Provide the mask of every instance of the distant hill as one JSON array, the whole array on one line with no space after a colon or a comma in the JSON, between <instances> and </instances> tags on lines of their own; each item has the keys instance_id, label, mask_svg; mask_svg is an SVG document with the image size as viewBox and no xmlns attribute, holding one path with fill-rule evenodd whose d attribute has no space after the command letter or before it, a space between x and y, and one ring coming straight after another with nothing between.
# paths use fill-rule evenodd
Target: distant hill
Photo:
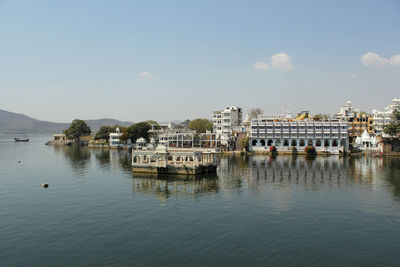
<instances>
[{"instance_id":1,"label":"distant hill","mask_svg":"<svg viewBox=\"0 0 400 267\"><path fill-rule=\"evenodd\" d=\"M45 121L38 120L25 115L11 112L0 109L0 133L61 133L65 129L69 127L70 123L60 123ZM101 126L106 125L112 126L114 125L125 126L129 126L133 124L133 122L123 122L118 120L105 118L107 119L85 120L87 124L91 127L92 131L97 131Z\"/></svg>"}]
</instances>

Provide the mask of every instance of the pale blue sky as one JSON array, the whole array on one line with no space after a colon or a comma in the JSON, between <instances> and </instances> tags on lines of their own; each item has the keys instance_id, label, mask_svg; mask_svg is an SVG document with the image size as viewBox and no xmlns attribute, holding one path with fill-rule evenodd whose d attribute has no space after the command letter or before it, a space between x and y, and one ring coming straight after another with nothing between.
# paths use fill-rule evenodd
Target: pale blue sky
<instances>
[{"instance_id":1,"label":"pale blue sky","mask_svg":"<svg viewBox=\"0 0 400 267\"><path fill-rule=\"evenodd\" d=\"M40 119L64 122L77 118L89 119L106 117L135 121L154 119L160 121L211 116L213 110L235 105L248 109L252 107L261 107L266 113L281 113L283 103L291 111L309 110L313 113L335 113L348 99L363 110L382 109L395 97L400 97L400 57L392 57L400 54L400 1L4 1L0 1L0 109L23 113ZM282 53L284 57L274 57L277 61L271 61L271 56ZM361 57L369 52L376 54L367 54L362 62Z\"/></svg>"}]
</instances>

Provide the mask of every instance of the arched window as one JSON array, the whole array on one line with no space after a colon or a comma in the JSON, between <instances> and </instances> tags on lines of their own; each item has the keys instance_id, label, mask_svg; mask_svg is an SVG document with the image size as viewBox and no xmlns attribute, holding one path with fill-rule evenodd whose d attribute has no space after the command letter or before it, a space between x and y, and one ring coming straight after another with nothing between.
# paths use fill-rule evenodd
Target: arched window
<instances>
[{"instance_id":1,"label":"arched window","mask_svg":"<svg viewBox=\"0 0 400 267\"><path fill-rule=\"evenodd\" d=\"M316 142L316 146L319 147L322 145L321 142L321 140L317 140Z\"/></svg>"},{"instance_id":2,"label":"arched window","mask_svg":"<svg viewBox=\"0 0 400 267\"><path fill-rule=\"evenodd\" d=\"M256 146L257 144L257 140L252 140L252 146Z\"/></svg>"},{"instance_id":3,"label":"arched window","mask_svg":"<svg viewBox=\"0 0 400 267\"><path fill-rule=\"evenodd\" d=\"M313 141L312 140L308 140L308 144L307 145L309 146L313 146Z\"/></svg>"},{"instance_id":4,"label":"arched window","mask_svg":"<svg viewBox=\"0 0 400 267\"><path fill-rule=\"evenodd\" d=\"M305 146L305 144L304 140L300 140L299 145L300 146Z\"/></svg>"},{"instance_id":5,"label":"arched window","mask_svg":"<svg viewBox=\"0 0 400 267\"><path fill-rule=\"evenodd\" d=\"M333 148L334 147L337 147L338 145L338 141L336 140L335 139L332 143Z\"/></svg>"},{"instance_id":6,"label":"arched window","mask_svg":"<svg viewBox=\"0 0 400 267\"><path fill-rule=\"evenodd\" d=\"M325 147L329 147L330 145L330 144L329 140L325 140L324 143L324 144Z\"/></svg>"},{"instance_id":7,"label":"arched window","mask_svg":"<svg viewBox=\"0 0 400 267\"><path fill-rule=\"evenodd\" d=\"M281 144L281 143L280 139L277 139L276 142L276 146L280 146Z\"/></svg>"},{"instance_id":8,"label":"arched window","mask_svg":"<svg viewBox=\"0 0 400 267\"><path fill-rule=\"evenodd\" d=\"M260 140L261 146L265 146L265 140L261 140L261 142Z\"/></svg>"},{"instance_id":9,"label":"arched window","mask_svg":"<svg viewBox=\"0 0 400 267\"><path fill-rule=\"evenodd\" d=\"M289 146L289 144L288 140L284 140L283 145L284 146Z\"/></svg>"},{"instance_id":10,"label":"arched window","mask_svg":"<svg viewBox=\"0 0 400 267\"><path fill-rule=\"evenodd\" d=\"M268 146L272 146L273 145L273 141L272 140L268 140L267 145Z\"/></svg>"},{"instance_id":11,"label":"arched window","mask_svg":"<svg viewBox=\"0 0 400 267\"><path fill-rule=\"evenodd\" d=\"M293 147L297 146L297 141L296 140L292 140L291 142L291 146L293 146Z\"/></svg>"},{"instance_id":12,"label":"arched window","mask_svg":"<svg viewBox=\"0 0 400 267\"><path fill-rule=\"evenodd\" d=\"M168 161L173 161L173 157L171 156L169 156L168 159Z\"/></svg>"},{"instance_id":13,"label":"arched window","mask_svg":"<svg viewBox=\"0 0 400 267\"><path fill-rule=\"evenodd\" d=\"M346 141L344 140L342 140L340 144L341 146L345 147L346 145Z\"/></svg>"}]
</instances>

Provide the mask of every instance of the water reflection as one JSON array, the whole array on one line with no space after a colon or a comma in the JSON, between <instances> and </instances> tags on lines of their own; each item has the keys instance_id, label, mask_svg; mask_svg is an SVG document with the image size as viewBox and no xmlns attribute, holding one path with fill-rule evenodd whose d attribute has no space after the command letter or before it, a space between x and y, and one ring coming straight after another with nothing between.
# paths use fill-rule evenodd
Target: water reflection
<instances>
[{"instance_id":1,"label":"water reflection","mask_svg":"<svg viewBox=\"0 0 400 267\"><path fill-rule=\"evenodd\" d=\"M206 194L214 194L218 192L218 187L217 178L215 175L193 176L184 176L170 175L172 176L165 175L161 176L151 175L146 175L136 176L134 173L132 181L132 193L142 193L154 195L162 202L172 196L179 197L186 197L197 198Z\"/></svg>"},{"instance_id":2,"label":"water reflection","mask_svg":"<svg viewBox=\"0 0 400 267\"><path fill-rule=\"evenodd\" d=\"M76 145L71 145L73 146L53 146L56 153L62 153L67 163L69 163L73 171L78 174L82 174L86 171L90 164L91 154L91 152L88 147Z\"/></svg>"},{"instance_id":3,"label":"water reflection","mask_svg":"<svg viewBox=\"0 0 400 267\"><path fill-rule=\"evenodd\" d=\"M392 157L394 158L389 158L383 162L383 166L382 166L385 172L384 178L390 183L391 187L390 189L394 196L399 197L400 197L400 158L398 158Z\"/></svg>"},{"instance_id":4,"label":"water reflection","mask_svg":"<svg viewBox=\"0 0 400 267\"><path fill-rule=\"evenodd\" d=\"M252 156L248 157L222 157L220 163L218 174L222 185L229 188L240 188L244 185L255 191L260 190L259 184L300 184L309 189L316 190L323 185L345 186L351 184L359 184L374 185L377 181L378 172L382 172L384 158L365 157L359 158L350 157L332 156L327 157L317 156L308 157L306 156L280 156L276 157L262 156Z\"/></svg>"},{"instance_id":5,"label":"water reflection","mask_svg":"<svg viewBox=\"0 0 400 267\"><path fill-rule=\"evenodd\" d=\"M93 151L93 152L100 168L105 169L109 169L110 167L110 153L109 149L101 149Z\"/></svg>"},{"instance_id":6,"label":"water reflection","mask_svg":"<svg viewBox=\"0 0 400 267\"><path fill-rule=\"evenodd\" d=\"M373 157L311 156L235 156L221 156L217 175L194 177L156 177L141 176L133 178L133 192L149 193L154 194L160 199L166 199L173 195L191 196L196 198L204 194L213 194L223 190L233 190L240 193L246 188L254 192L262 192L273 186L283 188L299 185L308 190L318 190L327 186L343 187L348 186L363 186L367 189L371 190L384 187L391 191L395 197L400 197L400 159L393 157ZM63 155L66 163L70 165L73 171L81 175L89 168L91 159L95 159L98 167L108 171L121 170L131 176L131 155L129 151L123 150L95 149L79 146L54 146L54 151Z\"/></svg>"}]
</instances>

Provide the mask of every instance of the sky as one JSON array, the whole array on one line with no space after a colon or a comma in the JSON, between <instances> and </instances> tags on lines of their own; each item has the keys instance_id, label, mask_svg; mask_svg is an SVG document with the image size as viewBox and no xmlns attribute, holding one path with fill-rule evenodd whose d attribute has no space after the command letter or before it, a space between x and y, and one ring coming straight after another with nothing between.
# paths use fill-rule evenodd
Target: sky
<instances>
[{"instance_id":1,"label":"sky","mask_svg":"<svg viewBox=\"0 0 400 267\"><path fill-rule=\"evenodd\" d=\"M307 109L312 113L334 113L350 99L354 106L368 112L386 107L393 98L400 98L400 0L372 1L171 1L16 1L0 0L0 109L21 113L43 120L69 122L76 118L85 119L112 118L136 122L151 119L159 121L179 120L212 117L212 111L240 105L245 111L258 107L268 114L281 114L284 107L294 113Z\"/></svg>"}]
</instances>

